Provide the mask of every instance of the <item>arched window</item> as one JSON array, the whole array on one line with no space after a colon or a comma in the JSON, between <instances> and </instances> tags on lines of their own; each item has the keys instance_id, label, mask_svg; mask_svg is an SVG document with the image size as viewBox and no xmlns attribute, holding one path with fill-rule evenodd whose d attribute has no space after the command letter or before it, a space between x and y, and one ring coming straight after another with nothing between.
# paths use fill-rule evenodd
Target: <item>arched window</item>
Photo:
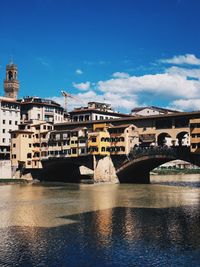
<instances>
[{"instance_id":1,"label":"arched window","mask_svg":"<svg viewBox=\"0 0 200 267\"><path fill-rule=\"evenodd\" d=\"M13 79L13 75L12 71L9 71L8 74L8 79L11 80Z\"/></svg>"}]
</instances>

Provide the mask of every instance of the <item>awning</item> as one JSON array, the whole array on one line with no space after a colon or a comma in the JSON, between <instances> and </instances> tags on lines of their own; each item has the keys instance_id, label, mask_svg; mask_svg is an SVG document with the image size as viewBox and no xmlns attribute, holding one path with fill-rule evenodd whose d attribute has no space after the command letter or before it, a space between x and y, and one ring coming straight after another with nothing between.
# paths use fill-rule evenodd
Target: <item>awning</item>
<instances>
[{"instance_id":1,"label":"awning","mask_svg":"<svg viewBox=\"0 0 200 267\"><path fill-rule=\"evenodd\" d=\"M144 142L146 142L151 143L156 141L156 139L155 134L141 134L143 135L139 135L139 141Z\"/></svg>"}]
</instances>

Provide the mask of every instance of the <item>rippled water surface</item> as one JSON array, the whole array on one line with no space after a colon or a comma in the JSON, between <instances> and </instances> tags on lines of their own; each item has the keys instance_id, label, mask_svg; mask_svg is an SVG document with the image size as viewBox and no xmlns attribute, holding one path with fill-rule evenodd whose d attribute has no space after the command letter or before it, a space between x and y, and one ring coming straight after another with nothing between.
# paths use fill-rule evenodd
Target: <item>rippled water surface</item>
<instances>
[{"instance_id":1,"label":"rippled water surface","mask_svg":"<svg viewBox=\"0 0 200 267\"><path fill-rule=\"evenodd\" d=\"M43 266L47 267L78 266L180 266L200 266L200 180L198 175L177 177L152 177L152 184L148 185L105 185L51 184L25 185L10 185L0 186L0 266Z\"/></svg>"}]
</instances>

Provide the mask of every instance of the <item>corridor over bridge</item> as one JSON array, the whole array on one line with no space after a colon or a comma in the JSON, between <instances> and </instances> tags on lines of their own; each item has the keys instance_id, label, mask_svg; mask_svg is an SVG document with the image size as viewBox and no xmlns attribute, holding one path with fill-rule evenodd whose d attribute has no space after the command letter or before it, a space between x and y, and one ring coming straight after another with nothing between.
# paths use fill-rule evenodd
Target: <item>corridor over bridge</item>
<instances>
[{"instance_id":1,"label":"corridor over bridge","mask_svg":"<svg viewBox=\"0 0 200 267\"><path fill-rule=\"evenodd\" d=\"M77 176L77 169L83 165L88 167L94 171L94 181L99 182L149 182L149 174L151 170L166 162L177 159L181 159L199 166L200 132L200 112L181 112L173 114L161 115L147 117L130 117L100 121L74 122L62 123L55 125L55 129L50 135L48 151L48 156L42 160L45 176L56 180L55 174L63 179L73 173Z\"/></svg>"}]
</instances>

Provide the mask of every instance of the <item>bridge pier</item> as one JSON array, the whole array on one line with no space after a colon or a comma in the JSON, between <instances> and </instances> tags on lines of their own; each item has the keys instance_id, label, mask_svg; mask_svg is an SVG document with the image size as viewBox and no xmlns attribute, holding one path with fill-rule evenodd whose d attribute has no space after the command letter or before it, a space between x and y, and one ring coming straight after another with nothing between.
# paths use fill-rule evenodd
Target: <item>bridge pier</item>
<instances>
[{"instance_id":1,"label":"bridge pier","mask_svg":"<svg viewBox=\"0 0 200 267\"><path fill-rule=\"evenodd\" d=\"M95 183L120 183L116 174L116 170L113 163L112 159L108 156L95 156L94 154L93 158L94 174L93 178Z\"/></svg>"}]
</instances>

